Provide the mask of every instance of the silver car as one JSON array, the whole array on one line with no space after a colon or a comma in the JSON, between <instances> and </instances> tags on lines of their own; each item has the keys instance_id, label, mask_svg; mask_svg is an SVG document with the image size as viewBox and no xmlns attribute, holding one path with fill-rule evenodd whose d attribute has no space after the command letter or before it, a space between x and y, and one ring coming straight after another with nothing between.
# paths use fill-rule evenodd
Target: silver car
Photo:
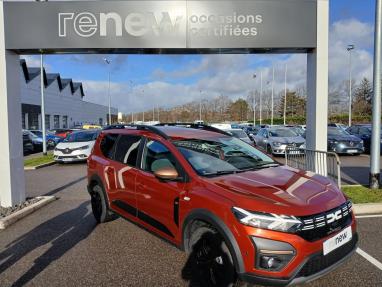
<instances>
[{"instance_id":1,"label":"silver car","mask_svg":"<svg viewBox=\"0 0 382 287\"><path fill-rule=\"evenodd\" d=\"M229 130L224 130L230 133L234 137L238 138L243 141L251 145L253 144L253 143L246 133L241 129L227 129Z\"/></svg>"},{"instance_id":2,"label":"silver car","mask_svg":"<svg viewBox=\"0 0 382 287\"><path fill-rule=\"evenodd\" d=\"M301 148L301 149L305 148L305 139L297 134L289 128L283 127L273 127L269 128L264 128L260 130L254 138L255 145L267 151L267 153L275 155L281 155L285 154L286 148Z\"/></svg>"}]
</instances>

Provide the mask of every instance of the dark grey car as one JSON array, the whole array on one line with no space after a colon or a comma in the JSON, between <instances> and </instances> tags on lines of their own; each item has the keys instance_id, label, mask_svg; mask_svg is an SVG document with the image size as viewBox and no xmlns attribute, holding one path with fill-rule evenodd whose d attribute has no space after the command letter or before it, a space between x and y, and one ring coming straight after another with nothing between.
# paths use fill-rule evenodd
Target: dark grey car
<instances>
[{"instance_id":1,"label":"dark grey car","mask_svg":"<svg viewBox=\"0 0 382 287\"><path fill-rule=\"evenodd\" d=\"M301 149L305 148L305 139L297 134L289 128L283 127L273 127L271 128L264 128L260 130L254 138L255 140L255 145L262 148L271 154L276 155L280 155L285 154L286 148L301 148Z\"/></svg>"},{"instance_id":2,"label":"dark grey car","mask_svg":"<svg viewBox=\"0 0 382 287\"><path fill-rule=\"evenodd\" d=\"M364 144L363 140L356 136L350 134L344 130L340 128L334 127L328 127L328 151L333 151L340 154L360 154L364 152Z\"/></svg>"}]
</instances>

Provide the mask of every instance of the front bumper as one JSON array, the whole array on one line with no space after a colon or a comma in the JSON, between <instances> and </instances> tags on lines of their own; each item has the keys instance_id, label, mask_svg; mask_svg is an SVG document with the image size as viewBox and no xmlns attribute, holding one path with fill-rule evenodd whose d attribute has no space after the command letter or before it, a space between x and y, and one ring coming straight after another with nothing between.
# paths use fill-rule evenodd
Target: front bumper
<instances>
[{"instance_id":1,"label":"front bumper","mask_svg":"<svg viewBox=\"0 0 382 287\"><path fill-rule=\"evenodd\" d=\"M307 257L295 270L292 276L279 278L275 277L268 277L259 275L252 273L247 273L239 274L240 279L246 282L254 284L260 284L266 286L288 286L310 282L328 274L342 265L353 255L357 248L358 238L358 234L354 233L351 241L325 256L322 253L322 251L313 254ZM308 272L316 269L317 271L310 274Z\"/></svg>"},{"instance_id":2,"label":"front bumper","mask_svg":"<svg viewBox=\"0 0 382 287\"><path fill-rule=\"evenodd\" d=\"M360 154L364 152L365 150L363 146L363 145L350 146L348 145L343 144L339 143L341 144L337 144L329 145L329 146L328 150L331 151L341 154Z\"/></svg>"},{"instance_id":3,"label":"front bumper","mask_svg":"<svg viewBox=\"0 0 382 287\"><path fill-rule=\"evenodd\" d=\"M68 154L66 154L60 151L54 151L54 160L57 162L78 162L85 161L88 159L90 152L91 151L85 150L76 150Z\"/></svg>"},{"instance_id":4,"label":"front bumper","mask_svg":"<svg viewBox=\"0 0 382 287\"><path fill-rule=\"evenodd\" d=\"M293 150L293 154L304 154L304 149L296 146L296 147L284 145L279 146L275 146L271 145L272 153L272 154L277 155L284 155L287 148Z\"/></svg>"}]
</instances>

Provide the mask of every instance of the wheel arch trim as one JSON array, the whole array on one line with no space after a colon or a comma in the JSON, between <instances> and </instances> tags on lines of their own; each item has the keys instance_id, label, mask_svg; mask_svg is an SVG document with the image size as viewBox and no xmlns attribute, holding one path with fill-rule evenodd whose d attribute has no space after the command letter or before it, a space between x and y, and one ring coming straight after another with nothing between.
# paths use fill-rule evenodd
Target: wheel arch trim
<instances>
[{"instance_id":1,"label":"wheel arch trim","mask_svg":"<svg viewBox=\"0 0 382 287\"><path fill-rule=\"evenodd\" d=\"M237 273L245 273L244 263L240 249L238 244L234 236L231 231L223 221L216 215L209 211L205 209L195 209L188 214L183 222L182 227L182 243L181 247L187 252L190 252L188 244L190 237L187 233L189 224L196 220L203 221L209 224L219 232L223 237L230 251L233 258L234 265Z\"/></svg>"}]
</instances>

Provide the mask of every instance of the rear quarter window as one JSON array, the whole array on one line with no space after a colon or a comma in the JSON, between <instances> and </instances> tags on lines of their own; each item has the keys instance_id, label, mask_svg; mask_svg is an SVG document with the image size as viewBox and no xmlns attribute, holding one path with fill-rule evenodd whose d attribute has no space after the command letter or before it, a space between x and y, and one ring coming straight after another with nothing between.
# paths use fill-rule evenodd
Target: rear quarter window
<instances>
[{"instance_id":1,"label":"rear quarter window","mask_svg":"<svg viewBox=\"0 0 382 287\"><path fill-rule=\"evenodd\" d=\"M102 139L100 144L100 148L103 155L111 160L113 157L114 146L118 137L118 134L106 134Z\"/></svg>"}]
</instances>

